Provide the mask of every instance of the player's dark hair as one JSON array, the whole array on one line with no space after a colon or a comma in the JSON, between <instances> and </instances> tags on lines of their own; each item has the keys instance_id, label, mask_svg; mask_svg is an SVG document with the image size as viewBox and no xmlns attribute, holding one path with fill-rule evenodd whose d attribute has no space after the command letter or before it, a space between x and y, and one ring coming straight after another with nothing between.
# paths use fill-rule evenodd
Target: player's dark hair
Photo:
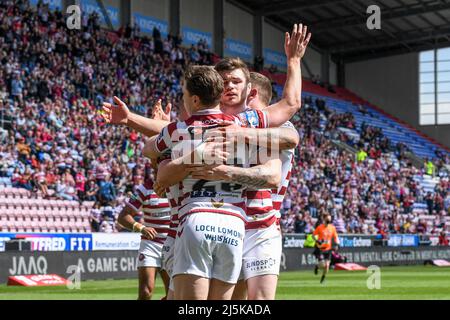
<instances>
[{"instance_id":1,"label":"player's dark hair","mask_svg":"<svg viewBox=\"0 0 450 320\"><path fill-rule=\"evenodd\" d=\"M184 79L186 88L188 92L192 95L197 95L204 106L213 106L217 105L220 101L221 96L224 89L223 79L219 74L213 67L209 66L188 66L184 73Z\"/></svg>"},{"instance_id":2,"label":"player's dark hair","mask_svg":"<svg viewBox=\"0 0 450 320\"><path fill-rule=\"evenodd\" d=\"M239 69L241 69L243 72L247 82L248 84L250 81L250 72L245 62L239 58L235 57L234 58L228 57L219 61L215 66L215 70L220 73L233 71Z\"/></svg>"},{"instance_id":3,"label":"player's dark hair","mask_svg":"<svg viewBox=\"0 0 450 320\"><path fill-rule=\"evenodd\" d=\"M272 99L272 85L270 80L265 76L259 73L255 72L250 72L250 83L251 81L252 88L256 88L258 90L258 94L260 97L261 102L265 104L267 106L269 105Z\"/></svg>"}]
</instances>

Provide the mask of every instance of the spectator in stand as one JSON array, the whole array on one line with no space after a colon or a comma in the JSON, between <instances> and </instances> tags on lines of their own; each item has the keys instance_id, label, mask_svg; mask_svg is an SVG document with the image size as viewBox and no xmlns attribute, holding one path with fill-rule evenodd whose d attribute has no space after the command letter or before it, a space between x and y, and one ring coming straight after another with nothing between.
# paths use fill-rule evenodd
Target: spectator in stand
<instances>
[{"instance_id":1,"label":"spectator in stand","mask_svg":"<svg viewBox=\"0 0 450 320\"><path fill-rule=\"evenodd\" d=\"M11 82L11 92L13 99L18 101L22 101L24 86L24 84L22 80L19 72L16 72L16 73L12 81Z\"/></svg>"},{"instance_id":2,"label":"spectator in stand","mask_svg":"<svg viewBox=\"0 0 450 320\"><path fill-rule=\"evenodd\" d=\"M86 182L85 171L86 170L82 169L76 173L76 177L75 178L77 195L80 201L82 201L85 199L86 193Z\"/></svg>"},{"instance_id":3,"label":"spectator in stand","mask_svg":"<svg viewBox=\"0 0 450 320\"><path fill-rule=\"evenodd\" d=\"M94 232L99 232L100 230L101 216L100 203L98 202L96 202L92 208L90 212L89 220L91 225L91 231Z\"/></svg>"},{"instance_id":4,"label":"spectator in stand","mask_svg":"<svg viewBox=\"0 0 450 320\"><path fill-rule=\"evenodd\" d=\"M431 160L429 158L425 158L425 170L426 174L430 176L434 176L435 172L435 166Z\"/></svg>"},{"instance_id":5,"label":"spectator in stand","mask_svg":"<svg viewBox=\"0 0 450 320\"><path fill-rule=\"evenodd\" d=\"M346 231L345 227L345 223L343 219L342 214L338 214L337 218L335 220L334 218L333 224L335 227L337 232L340 233L345 233Z\"/></svg>"},{"instance_id":6,"label":"spectator in stand","mask_svg":"<svg viewBox=\"0 0 450 320\"><path fill-rule=\"evenodd\" d=\"M84 199L86 201L98 201L98 198L99 188L95 181L93 180L89 180L87 185L86 188L86 195Z\"/></svg>"},{"instance_id":7,"label":"spectator in stand","mask_svg":"<svg viewBox=\"0 0 450 320\"><path fill-rule=\"evenodd\" d=\"M100 181L99 184L99 191L98 193L99 199L101 203L106 205L112 203L116 198L116 191L114 186L110 180L110 175L106 175L104 181Z\"/></svg>"},{"instance_id":8,"label":"spectator in stand","mask_svg":"<svg viewBox=\"0 0 450 320\"><path fill-rule=\"evenodd\" d=\"M445 230L443 230L440 232L438 245L441 246L449 246L449 241L447 236Z\"/></svg>"},{"instance_id":9,"label":"spectator in stand","mask_svg":"<svg viewBox=\"0 0 450 320\"><path fill-rule=\"evenodd\" d=\"M56 180L56 187L55 194L58 199L65 200L73 200L73 197L70 191L70 188L64 182L61 177L58 176Z\"/></svg>"},{"instance_id":10,"label":"spectator in stand","mask_svg":"<svg viewBox=\"0 0 450 320\"><path fill-rule=\"evenodd\" d=\"M300 212L299 214L297 214L295 222L294 231L296 233L305 233L306 225L307 224L305 220L304 221L303 216Z\"/></svg>"},{"instance_id":11,"label":"spectator in stand","mask_svg":"<svg viewBox=\"0 0 450 320\"><path fill-rule=\"evenodd\" d=\"M427 223L421 219L419 219L418 226L417 224L416 231L417 233L422 235L427 233Z\"/></svg>"},{"instance_id":12,"label":"spectator in stand","mask_svg":"<svg viewBox=\"0 0 450 320\"><path fill-rule=\"evenodd\" d=\"M428 210L428 214L431 215L433 214L434 204L434 200L433 196L431 192L428 192L426 198L425 198Z\"/></svg>"},{"instance_id":13,"label":"spectator in stand","mask_svg":"<svg viewBox=\"0 0 450 320\"><path fill-rule=\"evenodd\" d=\"M361 147L358 152L357 155L357 160L358 162L362 162L365 161L368 155L364 148L362 147Z\"/></svg>"}]
</instances>

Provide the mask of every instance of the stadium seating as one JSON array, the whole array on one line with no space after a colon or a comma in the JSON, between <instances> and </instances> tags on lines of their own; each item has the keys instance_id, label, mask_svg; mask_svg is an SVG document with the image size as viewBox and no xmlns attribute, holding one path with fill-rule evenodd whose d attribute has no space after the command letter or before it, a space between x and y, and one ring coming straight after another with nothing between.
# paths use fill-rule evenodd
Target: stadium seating
<instances>
[{"instance_id":1,"label":"stadium seating","mask_svg":"<svg viewBox=\"0 0 450 320\"><path fill-rule=\"evenodd\" d=\"M90 232L89 211L93 204L92 202L85 202L81 204L75 201L68 201L48 200L36 198L25 199L12 197L0 197L0 230L3 232L79 232L83 233ZM19 196L24 194L22 190L13 188L7 190L0 188L1 194L15 195Z\"/></svg>"},{"instance_id":2,"label":"stadium seating","mask_svg":"<svg viewBox=\"0 0 450 320\"><path fill-rule=\"evenodd\" d=\"M81 128L90 133L84 138L95 140L95 146L110 143L124 147L115 151L123 152L130 145L129 131L121 127L117 130L109 130L100 117L92 118L85 113L95 116L101 102L113 93L109 89L104 91L94 87L96 77L108 79L104 83L110 81L115 90L129 93L130 79L126 77L116 82L115 78L119 68L113 61L108 61L108 68L95 64L91 74L87 70L91 67L87 61L76 58L78 64L64 76L54 74L55 79L62 81L65 88L52 88L49 110L39 110L45 114L50 113L47 117L37 118L35 114L38 107L30 101L23 102L20 108L33 110L28 116L33 121L46 121L44 126L53 130L54 138L60 133L70 137L69 144L80 141L74 138L76 133L71 123L65 123L59 118L68 118L72 115L76 114L73 120L86 120L87 125ZM42 190L31 192L24 188L13 187L13 178L9 176L0 178L0 229L4 232L91 232L89 218L95 202L63 200L69 198L56 195L59 199L43 199ZM360 98L344 88L334 88L335 93L308 81L303 81L304 97L308 96L324 100L327 108L338 114L351 114L355 124L354 128L341 126L337 129L351 140L359 141L362 133L361 126L364 122L373 127L381 128L382 134L390 140L392 144L403 143L418 157L438 160L437 152L449 155L449 150L402 122ZM157 82L163 84L161 91L152 89L146 91L140 86L141 93L125 97L129 99L140 99L151 92L153 100L156 90L156 95L171 95L162 97L178 102L181 97L174 84L179 81L180 73L173 71L182 65L178 62L170 59L170 54L157 53L144 49L149 44L140 39L124 39L115 34L114 41L108 41L112 33L101 32L93 33L93 25L85 26L90 33L88 37L97 37L97 41L107 53L113 47L135 68L142 72L143 77L150 79L152 84ZM425 221L430 228L442 224L438 216L429 216L427 204L423 201L415 201L412 206L412 222L417 223L419 219ZM445 174L433 178L420 172L413 177L425 193L430 192L434 194ZM133 174L129 168L130 162L138 162L138 150L130 150L136 152L132 158L122 162L119 156L114 159L103 158L104 163L117 160L124 170L119 176L128 177ZM152 73L146 73L148 68L137 60L147 60L155 62L160 59L168 67L163 71L157 68ZM199 60L189 61L189 53L186 47L183 50L186 62L207 63L209 55L198 44ZM348 207L348 198L336 195L333 199L333 205L339 212ZM86 81L93 86L87 89L76 82L74 69L87 74ZM86 171L86 182L90 179L96 181L97 170L103 174L99 167L83 167ZM402 164L393 151L383 155L392 162L396 170L402 169ZM320 115L320 128L317 128L324 137L330 132L324 132L329 120L322 111ZM292 194L290 214L295 214L307 207L308 203L301 207ZM57 107L55 100L71 107L70 114L62 112L51 114ZM20 158L15 154L14 165L10 165L9 170L16 168L18 163L24 171L25 164L32 160L16 160ZM146 105L133 108L145 113L152 100L147 97L143 101ZM285 80L285 75L275 75L263 72L282 85ZM37 81L32 75L23 73L26 86ZM376 217L370 216L363 222L369 226L376 226ZM48 53L49 61L57 61L58 49ZM55 35L43 27L40 36L49 38ZM299 178L303 159L299 159L295 166L300 168L292 178ZM68 33L68 41L76 42L80 36ZM82 50L90 51L90 45L83 42L78 43ZM14 99L10 96L5 99L6 105L14 107ZM18 134L20 129L16 132L10 132L18 141L12 141L12 148L19 141ZM367 112L361 113L357 104L362 104ZM54 160L59 154L50 152L48 156ZM275 86L275 89L281 97L282 86ZM76 86L80 91L73 93L69 89ZM99 152L106 151L93 148L95 156ZM141 50L132 51L131 46L135 49L142 45ZM19 55L18 51L10 50L13 55ZM97 139L96 135L106 137L108 139ZM449 217L445 217L445 224L449 225ZM64 95L55 94L60 90L64 91ZM22 130L21 137L25 136L27 130ZM138 52L142 59L134 59ZM139 145L141 139L130 144ZM373 159L368 159L368 164L373 165ZM291 183L291 189L296 188L297 184ZM40 96L36 95L33 99L40 101ZM74 106L82 104L83 108L78 109ZM64 26L59 32L67 32ZM313 217L310 223L314 223L317 217ZM106 74L102 69L112 70ZM30 23L25 18L23 24ZM121 45L127 49L120 51ZM27 68L36 67L25 64ZM169 81L161 78L173 78ZM352 207L353 213L358 209ZM66 127L72 129L65 132ZM114 46L118 41L120 46ZM56 198L54 194L47 195ZM39 71L43 73L50 70ZM132 178L128 183L132 184ZM14 118L18 115L13 113Z\"/></svg>"}]
</instances>

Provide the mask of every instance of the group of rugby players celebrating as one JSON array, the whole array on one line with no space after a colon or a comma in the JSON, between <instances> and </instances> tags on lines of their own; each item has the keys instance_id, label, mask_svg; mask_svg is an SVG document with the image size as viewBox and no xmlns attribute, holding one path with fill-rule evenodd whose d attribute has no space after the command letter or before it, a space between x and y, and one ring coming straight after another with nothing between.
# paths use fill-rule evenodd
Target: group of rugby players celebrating
<instances>
[{"instance_id":1,"label":"group of rugby players celebrating","mask_svg":"<svg viewBox=\"0 0 450 320\"><path fill-rule=\"evenodd\" d=\"M152 295L156 273L160 273L166 288L167 299L186 300L275 299L282 249L282 239L279 223L281 203L288 187L295 149L299 141L298 132L288 120L301 108L302 87L301 62L311 37L305 25L293 25L293 31L285 34L285 50L287 61L287 77L281 101L271 105L272 91L270 80L258 73L250 72L245 63L237 58L225 58L213 66L188 66L184 73L183 86L183 104L178 121L170 122L170 106L164 109L160 101L155 105L152 119L131 113L124 102L114 96L115 105L103 103L103 118L110 124L125 125L149 137L143 151L144 156L150 158L155 172L153 180L138 186L120 214L118 222L125 228L141 233L142 237L138 258L139 282L139 299L149 299ZM143 211L144 224L136 222L133 217Z\"/></svg>"}]
</instances>

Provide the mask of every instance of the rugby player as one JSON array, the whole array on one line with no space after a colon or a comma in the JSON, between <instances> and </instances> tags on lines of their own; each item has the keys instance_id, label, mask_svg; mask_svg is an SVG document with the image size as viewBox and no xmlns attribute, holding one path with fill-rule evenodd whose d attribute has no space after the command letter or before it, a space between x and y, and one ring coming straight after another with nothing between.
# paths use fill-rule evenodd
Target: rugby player
<instances>
[{"instance_id":1,"label":"rugby player","mask_svg":"<svg viewBox=\"0 0 450 320\"><path fill-rule=\"evenodd\" d=\"M300 64L300 60L303 56L310 38L310 34L306 35L306 28L298 27L294 25L292 36L286 33L285 45L288 62L288 74L283 96L283 99L278 103L270 108L273 112L269 112L267 116L261 121L270 126L278 124L282 121L288 120L300 107L301 77ZM158 121L146 118L130 113L125 103L116 97L114 99L118 106L114 108L111 104L105 103L103 110L106 112L102 115L108 123L119 124L124 124L148 136L151 136L159 132L163 126L167 124L164 120ZM247 82L242 80L243 77L242 72L239 79L239 75L236 77L242 70L237 70L234 74L230 75L228 85L232 89L227 91L226 95L222 96L221 107L230 110L234 113L246 109L245 100L242 104L243 99L248 96L251 101L251 88ZM295 146L297 143L287 139L285 142L287 146ZM289 133L285 134L279 134L281 138L289 137ZM259 175L252 175L252 180L260 178ZM280 139L280 147L284 144ZM267 134L262 134L261 137L267 136ZM251 130L246 133L250 134Z\"/></svg>"},{"instance_id":2,"label":"rugby player","mask_svg":"<svg viewBox=\"0 0 450 320\"><path fill-rule=\"evenodd\" d=\"M162 258L162 247L166 239L169 228L170 220L170 211L168 199L160 198L153 190L153 184L151 180L147 179L144 183L138 186L130 199L127 200L125 206L119 214L118 221L125 228L142 234L140 246L138 253L138 275L139 281L138 300L150 300L152 296L154 289L156 273L159 272L163 281L167 296L169 281L169 277L165 271L161 270ZM135 221L134 216L138 215L141 210L143 212L144 224L141 224Z\"/></svg>"},{"instance_id":3,"label":"rugby player","mask_svg":"<svg viewBox=\"0 0 450 320\"><path fill-rule=\"evenodd\" d=\"M294 152L292 148L282 150L280 156L282 162L281 175L281 183L272 190L257 190L247 189L247 215L250 219L246 226L246 232L244 240L243 263L241 278L235 288L232 299L237 300L247 299L247 287L248 289L248 298L252 300L274 300L275 296L279 271L282 247L282 240L279 222L281 203L288 187ZM251 89L247 99L248 106L254 109L263 109L269 106L272 96L272 88L270 80L260 73L250 72ZM227 166L222 166L198 168L193 172L192 176L200 179L211 180L224 179L232 169ZM295 138L297 146L299 140L298 132L291 123L287 122L282 126L290 129ZM259 138L255 136L252 140Z\"/></svg>"},{"instance_id":4,"label":"rugby player","mask_svg":"<svg viewBox=\"0 0 450 320\"><path fill-rule=\"evenodd\" d=\"M175 299L201 300L212 299L217 300L230 299L241 269L243 241L245 230L245 200L243 196L243 185L231 184L221 180L208 182L185 175L180 193L182 197L178 209L179 223L176 240L172 275L175 289ZM212 67L196 66L186 69L183 86L183 99L186 110L192 115L189 119L172 123L165 127L156 140L149 140L144 149L144 155L152 158L170 150L175 161L189 155L180 145L191 145L198 150L203 143L203 130L225 121L230 121L240 124L239 118L224 114L220 109L220 100L223 90L223 79ZM201 159L210 152L200 151ZM176 149L182 151L177 159Z\"/></svg>"}]
</instances>

